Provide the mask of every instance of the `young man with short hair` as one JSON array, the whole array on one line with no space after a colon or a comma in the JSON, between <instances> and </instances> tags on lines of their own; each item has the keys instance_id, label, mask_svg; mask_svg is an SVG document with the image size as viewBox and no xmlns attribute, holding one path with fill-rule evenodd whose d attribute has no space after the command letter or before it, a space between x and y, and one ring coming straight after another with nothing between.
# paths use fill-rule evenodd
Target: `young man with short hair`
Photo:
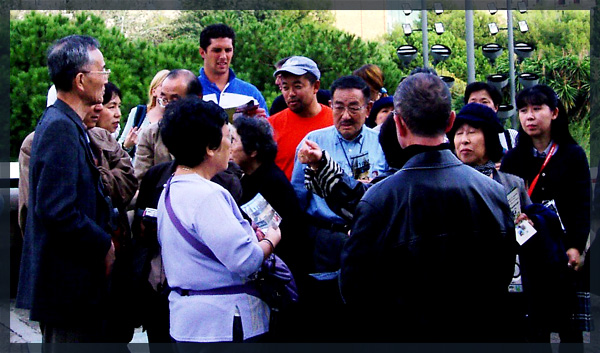
<instances>
[{"instance_id":1,"label":"young man with short hair","mask_svg":"<svg viewBox=\"0 0 600 353\"><path fill-rule=\"evenodd\" d=\"M234 71L230 68L230 64L233 57L235 45L235 33L232 28L224 24L212 24L203 29L200 36L200 46L199 51L204 61L203 67L200 70L198 78L203 88L203 99L206 101L212 101L216 103L224 109L241 106L252 100L259 108L250 113L251 115L268 117L267 106L264 98L260 92L255 86L236 77Z\"/></svg>"},{"instance_id":2,"label":"young man with short hair","mask_svg":"<svg viewBox=\"0 0 600 353\"><path fill-rule=\"evenodd\" d=\"M320 87L320 72L315 62L307 57L295 56L288 59L279 70L275 71L274 76L280 76L282 93L288 108L270 117L269 121L273 127L275 139L278 146L278 151L275 161L276 165L283 170L289 181L291 179L297 147L301 140L311 131L333 125L332 111L328 106L321 104L317 101L317 93Z\"/></svg>"}]
</instances>

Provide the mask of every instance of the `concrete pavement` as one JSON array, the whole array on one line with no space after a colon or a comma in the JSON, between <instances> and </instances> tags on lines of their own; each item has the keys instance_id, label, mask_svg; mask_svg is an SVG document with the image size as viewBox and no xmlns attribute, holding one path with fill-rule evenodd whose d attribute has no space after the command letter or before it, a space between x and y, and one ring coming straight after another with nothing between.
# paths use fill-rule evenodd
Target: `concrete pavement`
<instances>
[{"instance_id":1,"label":"concrete pavement","mask_svg":"<svg viewBox=\"0 0 600 353\"><path fill-rule=\"evenodd\" d=\"M11 298L10 305L10 343L42 343L42 337L38 322L28 320L29 315L28 310L15 308L15 300ZM133 339L130 343L148 343L146 332L143 332L141 328L135 330Z\"/></svg>"},{"instance_id":2,"label":"concrete pavement","mask_svg":"<svg viewBox=\"0 0 600 353\"><path fill-rule=\"evenodd\" d=\"M10 332L10 343L41 343L42 338L38 323L28 320L28 310L20 309L15 308L15 300L11 298L10 305L10 328L0 323L0 329L8 329ZM592 333L584 332L584 343L585 341L584 353L600 353L600 296L592 293L592 313L595 324L595 329ZM147 334L139 328L135 330L133 339L130 343L148 343ZM135 345L135 349L130 348L132 352L146 352L143 347L148 347L144 345ZM559 339L557 334L552 334L552 343L558 343ZM558 353L558 344L552 344L552 349L553 353Z\"/></svg>"}]
</instances>

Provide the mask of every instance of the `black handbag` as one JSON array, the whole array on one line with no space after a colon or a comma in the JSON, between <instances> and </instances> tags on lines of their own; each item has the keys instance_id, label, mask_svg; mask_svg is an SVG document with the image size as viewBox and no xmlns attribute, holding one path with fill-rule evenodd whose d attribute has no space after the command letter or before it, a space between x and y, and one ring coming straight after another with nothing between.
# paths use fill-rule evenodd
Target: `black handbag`
<instances>
[{"instance_id":1,"label":"black handbag","mask_svg":"<svg viewBox=\"0 0 600 353\"><path fill-rule=\"evenodd\" d=\"M284 261L275 254L271 254L268 258L264 260L260 270L256 274L254 281L260 294L260 298L266 302L271 309L284 310L294 303L298 301L298 294L296 284L293 275Z\"/></svg>"}]
</instances>

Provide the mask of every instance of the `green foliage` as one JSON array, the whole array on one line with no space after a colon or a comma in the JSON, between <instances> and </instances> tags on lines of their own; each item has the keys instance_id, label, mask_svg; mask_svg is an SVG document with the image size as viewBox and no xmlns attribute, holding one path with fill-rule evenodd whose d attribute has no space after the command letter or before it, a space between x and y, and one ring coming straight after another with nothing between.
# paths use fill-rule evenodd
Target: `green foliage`
<instances>
[{"instance_id":1,"label":"green foliage","mask_svg":"<svg viewBox=\"0 0 600 353\"><path fill-rule=\"evenodd\" d=\"M196 71L201 61L196 44L180 39L165 42L157 45L140 40L128 40L117 28L107 29L103 19L85 12L79 12L71 19L62 15L43 15L32 11L22 20L10 21L10 95L11 103L10 112L11 120L10 129L11 159L16 159L22 141L29 132L33 131L46 106L46 95L51 84L46 65L46 51L55 40L71 34L91 35L99 40L105 59L106 67L111 69L112 73L109 80L119 86L123 94L123 125L131 107L147 102L147 92L149 84L155 73L163 69L186 68Z\"/></svg>"},{"instance_id":2,"label":"green foliage","mask_svg":"<svg viewBox=\"0 0 600 353\"><path fill-rule=\"evenodd\" d=\"M131 107L147 101L147 88L154 74L161 69L186 68L196 72L203 63L198 51L200 31L207 25L220 22L228 24L236 31L236 46L232 66L239 77L252 83L261 91L269 105L279 94L272 76L274 63L285 56L298 55L308 56L317 62L322 72L321 87L328 88L335 79L367 63L376 64L384 71L386 89L392 95L402 78L415 68L423 65L421 32L416 31L410 36L404 36L400 26L376 41L368 41L334 28L332 12L312 10L253 10L250 0L245 10L205 10L185 11L172 23L166 17L154 18L151 24L136 33L129 33L136 26L118 11L101 11L102 18L89 12L72 11L72 18L62 15L47 15L31 12L22 19L10 18L10 40L11 158L16 159L22 139L34 128L45 106L47 89L51 85L45 64L46 50L54 40L70 34L89 34L100 40L107 65L113 72L110 78L123 92L123 121ZM531 72L541 75L540 83L547 83L556 90L568 109L573 136L589 151L589 147L590 115L590 14L586 11L529 11L523 15L513 10L515 27L519 19L527 20L530 31L524 34L514 31L515 41L535 42L536 52L517 67L517 72ZM452 91L454 109L460 109L467 77L465 30L465 12L448 9L440 16L429 13L429 23L443 22L446 32L441 36L429 31L428 46L443 44L451 48L452 54L448 60L440 63L435 68L439 74L456 78ZM508 73L507 31L501 31L495 36L490 36L487 24L495 21L500 28L506 27L506 18L501 10L493 16L486 11L474 11L475 66L477 81L485 81L488 74ZM402 66L396 54L396 48L404 44L414 45L420 54L406 67ZM497 43L506 48L493 67L483 55L481 48L486 43ZM211 7L225 9L232 0L224 0ZM260 8L269 9L275 0L261 2ZM116 26L108 29L103 18L111 20ZM600 132L600 124L592 125L592 130ZM506 103L510 92L507 86L504 92ZM421 28L417 20L412 28ZM295 2L290 8L299 8Z\"/></svg>"},{"instance_id":3,"label":"green foliage","mask_svg":"<svg viewBox=\"0 0 600 353\"><path fill-rule=\"evenodd\" d=\"M577 121L571 121L569 125L569 130L571 134L581 147L586 151L586 155L588 159L588 162L591 162L590 147L590 122L589 115L581 120ZM590 167L595 167L598 165L590 163Z\"/></svg>"},{"instance_id":4,"label":"green foliage","mask_svg":"<svg viewBox=\"0 0 600 353\"><path fill-rule=\"evenodd\" d=\"M278 94L272 75L274 71L273 64L283 57L295 55L302 55L312 58L319 66L322 75L321 86L327 89L334 80L343 75L349 75L354 70L366 63L374 63L390 70L394 67L387 50L381 50L381 45L375 42L369 43L355 36L333 28L331 14L323 11L303 10L268 11L244 10L214 11L188 11L174 23L172 31L173 38L184 38L198 43L200 30L211 23L226 23L236 31L236 46L232 66L239 77L252 83L260 89L269 105ZM394 89L401 78L397 75L393 75Z\"/></svg>"}]
</instances>

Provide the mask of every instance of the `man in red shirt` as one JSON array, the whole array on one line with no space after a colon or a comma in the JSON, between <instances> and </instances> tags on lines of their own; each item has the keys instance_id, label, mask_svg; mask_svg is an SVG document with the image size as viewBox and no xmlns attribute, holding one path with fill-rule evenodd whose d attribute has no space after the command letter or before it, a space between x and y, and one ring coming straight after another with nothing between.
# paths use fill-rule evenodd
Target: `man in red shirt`
<instances>
[{"instance_id":1,"label":"man in red shirt","mask_svg":"<svg viewBox=\"0 0 600 353\"><path fill-rule=\"evenodd\" d=\"M278 150L275 162L278 167L282 169L290 181L297 147L303 138L311 131L333 125L332 111L328 106L318 103L316 95L320 87L320 72L315 62L307 57L299 56L293 56L287 60L279 70L275 71L274 76L281 75L281 90L288 108L272 116L268 120L274 129L274 136L278 146Z\"/></svg>"}]
</instances>

